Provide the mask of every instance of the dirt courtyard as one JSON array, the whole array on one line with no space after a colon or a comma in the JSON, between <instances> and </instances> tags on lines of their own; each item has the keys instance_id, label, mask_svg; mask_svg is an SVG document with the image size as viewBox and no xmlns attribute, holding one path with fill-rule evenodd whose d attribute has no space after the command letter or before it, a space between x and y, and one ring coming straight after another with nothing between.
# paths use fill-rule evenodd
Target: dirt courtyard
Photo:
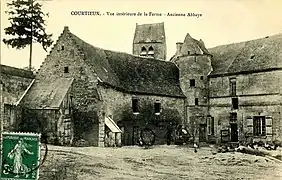
<instances>
[{"instance_id":1,"label":"dirt courtyard","mask_svg":"<svg viewBox=\"0 0 282 180\"><path fill-rule=\"evenodd\" d=\"M214 149L210 147L201 147L196 154L193 148L183 147L173 145L169 146L165 145L157 146L147 149L135 146L130 147L114 148L82 147L62 147L49 145L48 148L49 149L47 159L40 171L40 179L58 179L105 180L148 180L152 179L167 180L190 179L217 179L228 180L241 179L282 180L282 163L278 161L263 157L253 155L243 154L238 152L224 153L215 153Z\"/></svg>"}]
</instances>

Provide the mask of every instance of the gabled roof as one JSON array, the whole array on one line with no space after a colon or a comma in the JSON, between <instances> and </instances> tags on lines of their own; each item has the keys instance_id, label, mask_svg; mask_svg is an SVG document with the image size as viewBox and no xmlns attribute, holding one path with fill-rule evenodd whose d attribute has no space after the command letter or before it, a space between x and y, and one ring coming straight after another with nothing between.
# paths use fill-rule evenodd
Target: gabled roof
<instances>
[{"instance_id":1,"label":"gabled roof","mask_svg":"<svg viewBox=\"0 0 282 180\"><path fill-rule=\"evenodd\" d=\"M153 42L164 42L165 40L165 34L164 23L162 22L163 23L145 24L140 25L136 24L136 26L133 43Z\"/></svg>"},{"instance_id":2,"label":"gabled roof","mask_svg":"<svg viewBox=\"0 0 282 180\"><path fill-rule=\"evenodd\" d=\"M189 50L191 54L209 54L209 53L205 46L203 40L199 41L191 37L189 33L187 33L183 44L182 45L180 52L180 55L187 55L188 53Z\"/></svg>"},{"instance_id":3,"label":"gabled roof","mask_svg":"<svg viewBox=\"0 0 282 180\"><path fill-rule=\"evenodd\" d=\"M26 107L28 108L35 109L54 109L59 108L63 100L70 88L72 84L73 80L73 78L57 78L59 79L54 79L35 81L31 88L30 89L24 97L21 103L22 104Z\"/></svg>"},{"instance_id":4,"label":"gabled roof","mask_svg":"<svg viewBox=\"0 0 282 180\"><path fill-rule=\"evenodd\" d=\"M68 31L72 40L77 44L85 56L84 60L88 65L97 75L102 82L101 83L109 85L120 90L132 93L152 94L157 95L179 97L185 97L182 92L180 86L179 77L179 73L178 69L174 63L158 60L154 60L121 52L117 52L98 48L87 43Z\"/></svg>"},{"instance_id":5,"label":"gabled roof","mask_svg":"<svg viewBox=\"0 0 282 180\"><path fill-rule=\"evenodd\" d=\"M210 75L216 75L230 73L237 73L242 72L264 70L274 68L282 68L282 34L278 34L271 36L254 40L219 46L209 49L210 53L213 55L212 62L213 71Z\"/></svg>"}]
</instances>

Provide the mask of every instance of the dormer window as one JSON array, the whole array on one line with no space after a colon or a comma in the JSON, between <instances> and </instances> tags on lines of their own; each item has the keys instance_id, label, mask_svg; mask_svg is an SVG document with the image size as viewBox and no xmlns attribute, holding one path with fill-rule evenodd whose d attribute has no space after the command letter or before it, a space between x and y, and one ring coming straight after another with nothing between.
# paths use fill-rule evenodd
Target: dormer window
<instances>
[{"instance_id":1,"label":"dormer window","mask_svg":"<svg viewBox=\"0 0 282 180\"><path fill-rule=\"evenodd\" d=\"M148 55L152 57L154 56L154 50L152 46L149 47Z\"/></svg>"},{"instance_id":2,"label":"dormer window","mask_svg":"<svg viewBox=\"0 0 282 180\"><path fill-rule=\"evenodd\" d=\"M140 56L146 56L147 54L147 49L144 47L142 47L141 51Z\"/></svg>"}]
</instances>

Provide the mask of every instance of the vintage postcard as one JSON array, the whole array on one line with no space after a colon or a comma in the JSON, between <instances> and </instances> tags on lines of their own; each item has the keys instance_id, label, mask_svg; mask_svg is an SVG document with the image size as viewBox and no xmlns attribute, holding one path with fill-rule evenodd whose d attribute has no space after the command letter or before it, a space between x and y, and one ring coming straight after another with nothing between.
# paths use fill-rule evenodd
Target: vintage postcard
<instances>
[{"instance_id":1,"label":"vintage postcard","mask_svg":"<svg viewBox=\"0 0 282 180\"><path fill-rule=\"evenodd\" d=\"M0 116L1 179L13 180L34 179L85 180L128 179L152 180L203 179L256 179L277 180L282 179L282 61L282 0L150 0L11 0L1 0Z\"/></svg>"}]
</instances>

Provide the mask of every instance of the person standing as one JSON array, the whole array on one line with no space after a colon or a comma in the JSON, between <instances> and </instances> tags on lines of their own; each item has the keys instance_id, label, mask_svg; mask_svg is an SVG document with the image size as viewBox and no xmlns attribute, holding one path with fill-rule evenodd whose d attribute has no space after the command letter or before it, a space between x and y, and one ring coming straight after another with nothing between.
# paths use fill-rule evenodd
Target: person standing
<instances>
[{"instance_id":1,"label":"person standing","mask_svg":"<svg viewBox=\"0 0 282 180\"><path fill-rule=\"evenodd\" d=\"M167 137L166 136L167 140L167 145L170 145L172 140L173 127L172 122L169 122L168 126L167 127L167 131L166 135Z\"/></svg>"}]
</instances>

